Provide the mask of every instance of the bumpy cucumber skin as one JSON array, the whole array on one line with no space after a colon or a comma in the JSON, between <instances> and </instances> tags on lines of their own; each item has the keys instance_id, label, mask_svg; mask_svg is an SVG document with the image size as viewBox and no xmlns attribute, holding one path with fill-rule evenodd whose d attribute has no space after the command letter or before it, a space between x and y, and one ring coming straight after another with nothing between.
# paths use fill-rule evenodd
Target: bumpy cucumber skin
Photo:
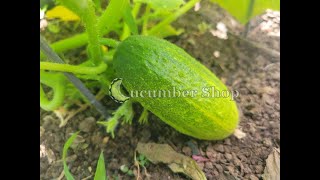
<instances>
[{"instance_id":1,"label":"bumpy cucumber skin","mask_svg":"<svg viewBox=\"0 0 320 180\"><path fill-rule=\"evenodd\" d=\"M201 97L201 88L213 86L218 90L227 90L227 88L214 74L182 49L175 45L165 40L149 36L131 36L119 44L114 56L114 67L119 78L123 78L123 85L128 91L145 90L171 90L175 87L182 90L191 90L198 89L197 97L193 98L163 98L135 97L131 99L139 102L147 109L153 113L166 123L182 133L199 139L210 140L219 140L228 137L238 125L239 117L236 103L229 98L205 98Z\"/></svg>"}]
</instances>

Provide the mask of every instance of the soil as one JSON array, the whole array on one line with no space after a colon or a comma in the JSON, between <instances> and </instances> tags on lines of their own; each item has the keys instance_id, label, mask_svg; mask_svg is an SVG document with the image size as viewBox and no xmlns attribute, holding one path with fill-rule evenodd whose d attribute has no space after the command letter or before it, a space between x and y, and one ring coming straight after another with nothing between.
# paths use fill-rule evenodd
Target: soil
<instances>
[{"instance_id":1,"label":"soil","mask_svg":"<svg viewBox=\"0 0 320 180\"><path fill-rule=\"evenodd\" d=\"M127 175L120 171L120 166L125 165L137 173L134 163L134 152L138 142L152 142L169 144L178 152L191 157L194 153L209 159L209 161L198 163L208 179L245 179L256 180L261 179L266 163L267 158L274 148L280 148L280 75L279 36L269 36L266 31L260 30L261 22L267 21L264 15L253 19L246 40L239 35L244 31L244 27L236 23L230 15L216 6L204 1L199 11L191 10L172 25L176 27L185 28L185 32L179 36L167 38L172 42L183 48L210 69L228 85L230 89L239 91L240 95L236 99L240 113L241 122L238 128L246 134L245 138L240 139L233 135L221 141L204 141L191 138L178 132L153 115L149 115L149 124L141 125L137 121L142 108L136 103L135 108L136 115L132 125L122 125L117 129L114 140L103 128L95 123L101 116L93 109L89 109L77 115L63 128L59 128L59 119L51 112L40 111L40 130L41 134L40 143L40 179L55 179L59 177L64 169L61 160L63 146L71 133L81 130L78 146L68 152L68 165L76 179L92 179L100 152L103 150L105 158L107 173L110 179L135 179L135 177ZM188 179L183 174L174 174L166 165L149 163L146 167L150 179ZM228 27L228 39L221 39L213 36L209 28L202 33L197 26L204 22L215 29L217 22L222 22ZM119 105L106 96L102 101L111 112ZM143 179L147 179L145 171L141 170L140 174ZM277 25L271 26L278 32L280 23L275 21ZM256 42L266 48L259 48L251 42Z\"/></svg>"}]
</instances>

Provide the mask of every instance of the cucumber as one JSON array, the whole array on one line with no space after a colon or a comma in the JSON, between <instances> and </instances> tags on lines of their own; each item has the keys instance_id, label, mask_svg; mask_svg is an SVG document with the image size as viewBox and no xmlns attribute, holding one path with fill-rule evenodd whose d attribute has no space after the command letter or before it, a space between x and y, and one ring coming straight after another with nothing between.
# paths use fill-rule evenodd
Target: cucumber
<instances>
[{"instance_id":1,"label":"cucumber","mask_svg":"<svg viewBox=\"0 0 320 180\"><path fill-rule=\"evenodd\" d=\"M141 103L143 107L150 111L157 116L163 121L182 133L199 139L210 140L217 140L225 138L232 134L239 122L239 117L237 107L235 102L229 98L216 97L212 97L213 92L227 92L227 87L209 70L182 49L175 45L165 40L150 36L137 36L131 36L119 44L114 55L113 63L117 76L123 79L123 85L131 96L132 100ZM208 90L213 90L210 94Z\"/></svg>"}]
</instances>

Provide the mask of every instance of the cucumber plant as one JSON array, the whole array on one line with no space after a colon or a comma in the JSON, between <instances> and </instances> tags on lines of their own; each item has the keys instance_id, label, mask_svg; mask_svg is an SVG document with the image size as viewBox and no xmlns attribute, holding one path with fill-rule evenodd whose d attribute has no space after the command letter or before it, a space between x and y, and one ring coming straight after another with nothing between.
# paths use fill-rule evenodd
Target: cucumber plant
<instances>
[{"instance_id":1,"label":"cucumber plant","mask_svg":"<svg viewBox=\"0 0 320 180\"><path fill-rule=\"evenodd\" d=\"M101 98L108 93L109 86L112 80L116 77L112 62L115 51L120 42L132 35L143 34L163 38L168 36L177 35L183 31L171 27L172 22L192 8L199 0L191 0L185 3L183 0L163 1L157 0L153 1L143 0L135 0L131 2L128 0L110 0L104 11L100 1L84 0L57 0L58 4L63 6L70 10L76 15L80 17L81 21L85 28L85 32L51 43L50 46L56 53L63 53L84 46L87 48L87 60L77 65L71 64L60 64L47 61L47 56L40 51L40 107L45 110L50 111L58 110L62 106L67 109L71 107L79 101L90 104L73 84L67 81L62 74L67 72L73 74L84 82L87 87ZM133 117L132 102L127 102L122 105L114 112L114 116L105 121L99 122L106 127L107 131L114 136L114 130L119 123L119 120L123 118L125 123L131 123ZM141 122L145 122L147 117L147 110L144 110ZM108 46L108 51L103 50L103 46ZM111 33L116 37L111 38ZM48 93L48 89L53 90ZM48 96L52 96L51 101Z\"/></svg>"}]
</instances>

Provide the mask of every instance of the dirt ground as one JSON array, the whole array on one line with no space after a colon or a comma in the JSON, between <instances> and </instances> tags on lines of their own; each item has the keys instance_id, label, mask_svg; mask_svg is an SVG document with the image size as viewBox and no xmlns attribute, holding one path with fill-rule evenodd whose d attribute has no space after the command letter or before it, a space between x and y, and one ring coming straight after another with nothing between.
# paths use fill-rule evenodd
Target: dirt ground
<instances>
[{"instance_id":1,"label":"dirt ground","mask_svg":"<svg viewBox=\"0 0 320 180\"><path fill-rule=\"evenodd\" d=\"M185 32L179 36L167 38L172 42L183 48L194 57L203 63L227 84L231 89L239 91L240 95L236 100L239 108L241 121L239 127L246 135L242 140L233 135L226 139L219 141L201 141L179 133L152 114L149 118L149 123L141 126L137 121L142 108L139 104L135 105L136 115L132 125L123 125L118 128L114 140L95 121L101 116L92 108L77 115L63 128L59 128L59 120L54 114L40 110L40 130L42 134L40 140L40 151L45 154L40 159L40 179L57 179L63 171L62 156L62 147L71 133L81 130L81 137L78 141L78 146L68 152L68 164L76 179L92 179L100 151L104 151L107 173L110 179L135 179L135 177L127 175L120 171L120 166L125 165L137 173L134 164L134 152L138 142L152 142L169 144L178 152L191 157L194 154L198 154L209 159L209 161L198 163L208 179L225 179L230 180L241 179L260 180L266 165L266 159L274 148L280 148L280 77L279 36L270 36L270 32L279 32L280 18L273 14L260 16L254 19L245 40L240 35L244 28L235 22L231 16L221 9L204 1L199 11L191 10L172 25L185 28ZM185 175L173 173L167 166L161 164L155 165L150 163L145 167L151 179L188 179ZM215 29L218 22L224 23L228 29L228 39L222 39L214 36L210 30ZM111 112L119 105L106 96L102 101ZM198 25L204 22L209 25L209 29L199 30ZM271 19L274 23L268 28L268 23L265 23ZM147 179L145 172L141 171L142 178Z\"/></svg>"}]
</instances>

